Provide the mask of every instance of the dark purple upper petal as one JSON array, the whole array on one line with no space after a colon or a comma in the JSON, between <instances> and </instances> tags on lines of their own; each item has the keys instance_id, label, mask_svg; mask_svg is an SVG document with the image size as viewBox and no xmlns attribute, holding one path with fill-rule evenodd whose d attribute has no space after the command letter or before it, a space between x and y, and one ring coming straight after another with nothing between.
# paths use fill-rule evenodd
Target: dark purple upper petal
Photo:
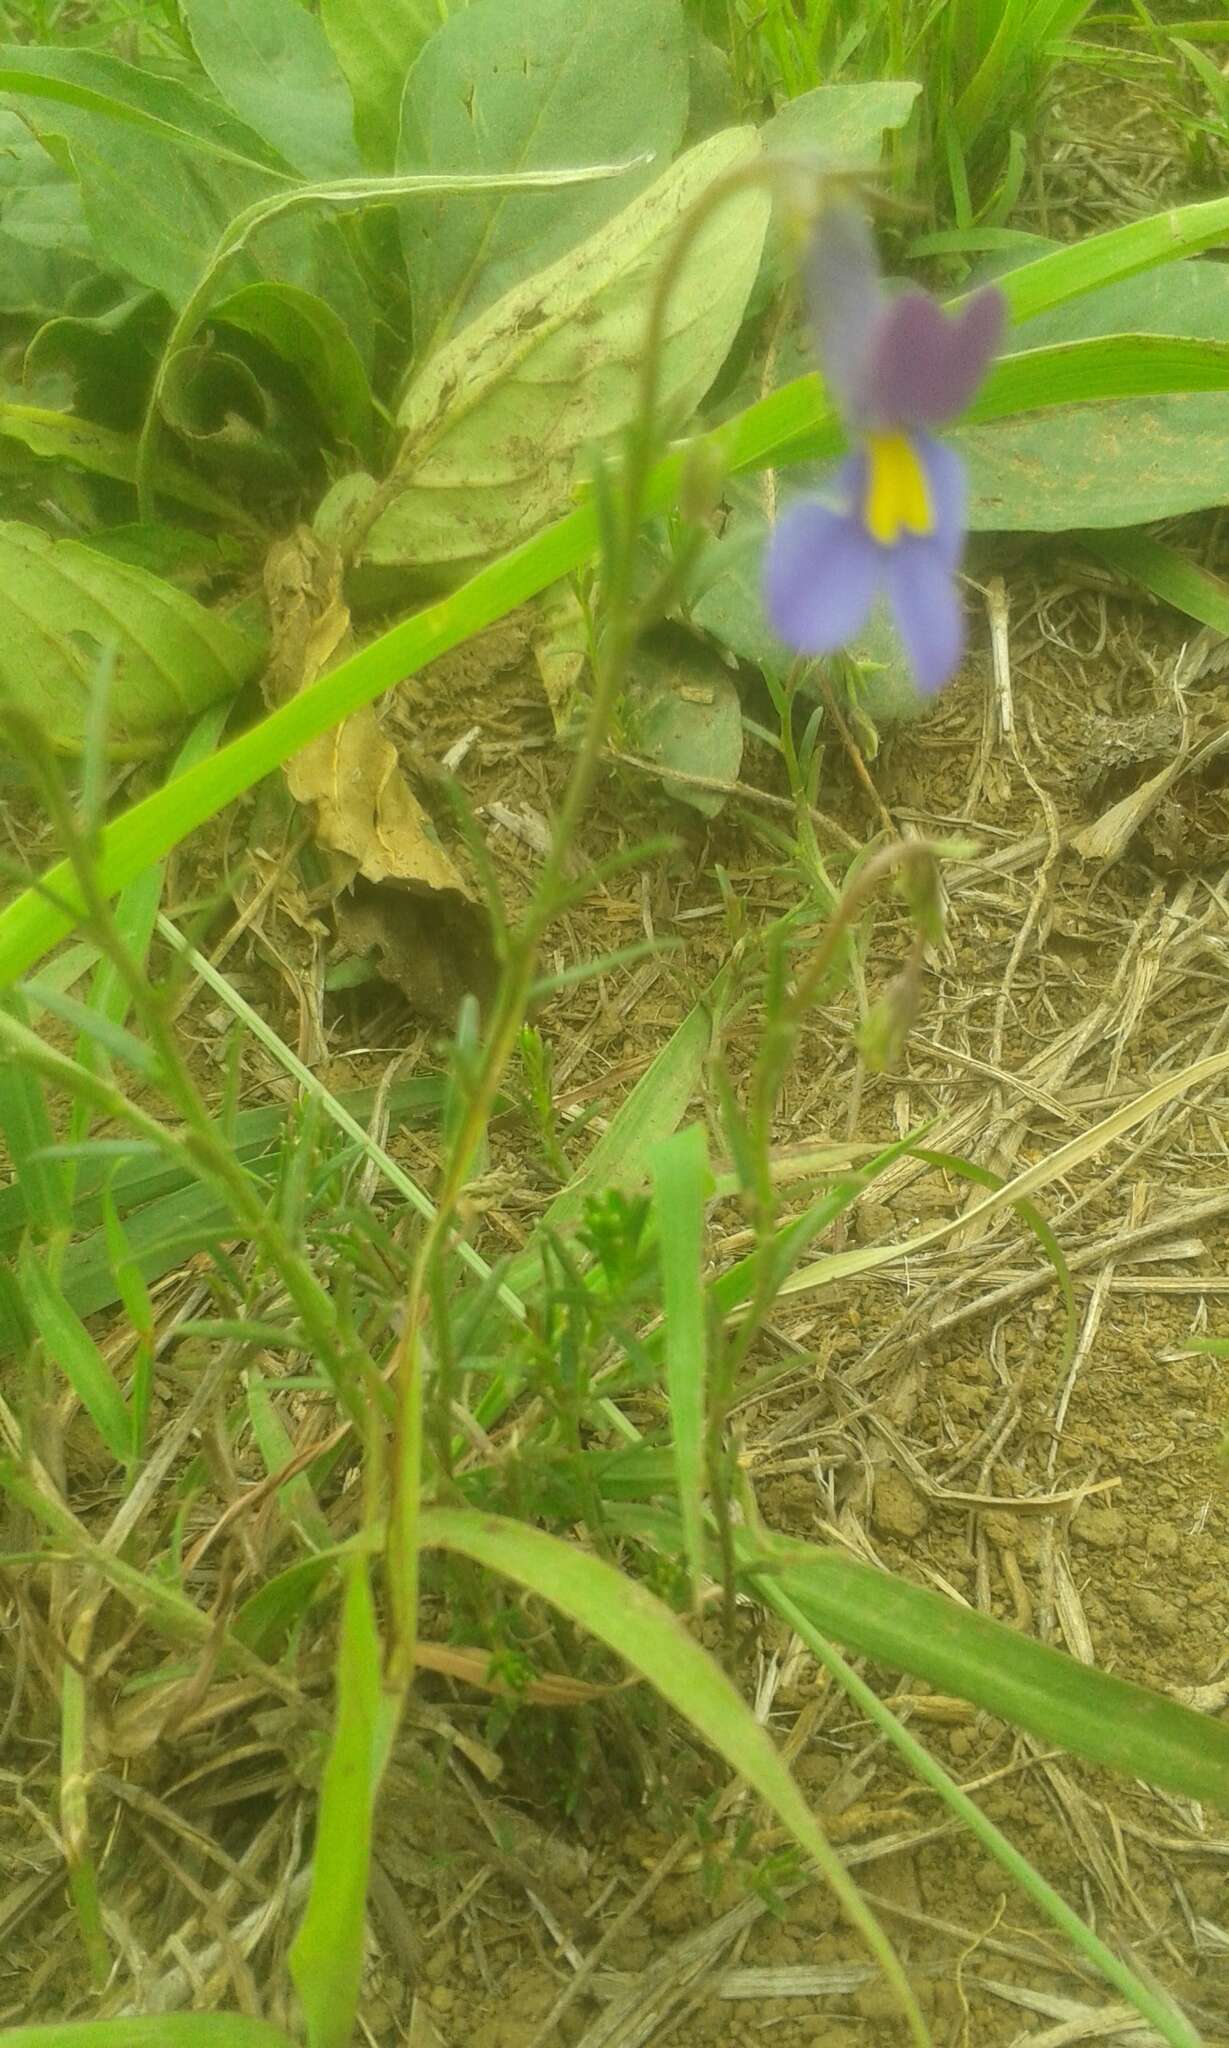
<instances>
[{"instance_id":1,"label":"dark purple upper petal","mask_svg":"<svg viewBox=\"0 0 1229 2048\"><path fill-rule=\"evenodd\" d=\"M865 372L866 412L876 424L887 426L933 426L962 413L980 383L1000 340L1006 304L996 286L979 291L957 316L948 316L933 298L918 290L906 291L889 303L876 325L870 361Z\"/></svg>"},{"instance_id":2,"label":"dark purple upper petal","mask_svg":"<svg viewBox=\"0 0 1229 2048\"><path fill-rule=\"evenodd\" d=\"M840 194L826 199L811 241L806 268L808 306L823 375L843 413L857 423L864 413L876 331L885 310L875 246L867 220L860 208Z\"/></svg>"}]
</instances>

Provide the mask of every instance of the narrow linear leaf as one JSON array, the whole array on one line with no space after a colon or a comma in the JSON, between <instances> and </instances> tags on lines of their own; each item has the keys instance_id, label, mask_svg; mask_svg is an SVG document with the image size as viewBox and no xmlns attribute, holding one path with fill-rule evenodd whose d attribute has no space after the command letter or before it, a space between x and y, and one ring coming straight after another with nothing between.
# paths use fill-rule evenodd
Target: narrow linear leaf
<instances>
[{"instance_id":1,"label":"narrow linear leaf","mask_svg":"<svg viewBox=\"0 0 1229 2048\"><path fill-rule=\"evenodd\" d=\"M1090 1666L982 1614L833 1551L801 1546L761 1559L762 1574L793 1600L821 1631L896 1671L922 1675L939 1691L960 1697L1070 1752L1181 1795L1229 1809L1229 1726L1161 1694Z\"/></svg>"},{"instance_id":2,"label":"narrow linear leaf","mask_svg":"<svg viewBox=\"0 0 1229 2048\"><path fill-rule=\"evenodd\" d=\"M1127 532L1107 532L1079 535L1085 546L1109 567L1129 577L1159 599L1218 632L1229 636L1229 583L1186 558L1176 550L1146 534Z\"/></svg>"},{"instance_id":3,"label":"narrow linear leaf","mask_svg":"<svg viewBox=\"0 0 1229 2048\"><path fill-rule=\"evenodd\" d=\"M270 2023L239 2014L213 2013L26 2025L0 2029L0 2048L296 2048L292 2038Z\"/></svg>"},{"instance_id":4,"label":"narrow linear leaf","mask_svg":"<svg viewBox=\"0 0 1229 2048\"><path fill-rule=\"evenodd\" d=\"M1003 1208L1020 1205L1040 1189L1092 1159L1167 1103L1229 1070L1229 1052L1211 1055L1171 1075L1119 1107L1099 1123L1082 1132L999 1187L983 1201L958 1215L910 1238L884 1245L869 1245L830 1255L791 1275L782 1285L781 1293L790 1295L815 1291L851 1274L880 1268L929 1250L957 1231L982 1225Z\"/></svg>"},{"instance_id":5,"label":"narrow linear leaf","mask_svg":"<svg viewBox=\"0 0 1229 2048\"><path fill-rule=\"evenodd\" d=\"M62 1369L115 1461L122 1464L129 1456L132 1443L132 1426L126 1402L101 1352L63 1297L40 1256L26 1242L19 1257L18 1268L24 1300L49 1357Z\"/></svg>"},{"instance_id":6,"label":"narrow linear leaf","mask_svg":"<svg viewBox=\"0 0 1229 2048\"><path fill-rule=\"evenodd\" d=\"M310 2048L347 2048L351 2040L363 1966L366 1900L374 1803L396 1726L397 1702L382 1690L380 1645L364 1557L351 1558L344 1599L338 1662L338 1697L335 1729L322 1779L309 1902L290 1952L290 1970L305 2012Z\"/></svg>"},{"instance_id":7,"label":"narrow linear leaf","mask_svg":"<svg viewBox=\"0 0 1229 2048\"><path fill-rule=\"evenodd\" d=\"M639 1672L765 1800L805 1852L813 1858L892 1983L915 2041L926 2045L929 2036L894 1954L844 1871L774 1744L713 1658L689 1634L663 1602L605 1562L548 1533L508 1519L460 1510L430 1509L422 1513L419 1524L422 1546L452 1550L526 1587L602 1641Z\"/></svg>"},{"instance_id":8,"label":"narrow linear leaf","mask_svg":"<svg viewBox=\"0 0 1229 2048\"><path fill-rule=\"evenodd\" d=\"M63 1163L47 1156L56 1136L40 1077L17 1060L0 1060L0 1127L15 1180L12 1188L3 1190L4 1195L16 1195L20 1217L44 1237L57 1230L67 1231L71 1223L71 1180ZM0 1009L24 1025L31 1021L29 1009L22 997L10 989L0 999ZM0 1322L4 1317L4 1302L0 1298Z\"/></svg>"},{"instance_id":9,"label":"narrow linear leaf","mask_svg":"<svg viewBox=\"0 0 1229 2048\"><path fill-rule=\"evenodd\" d=\"M698 1601L705 1565L706 1546L704 1520L707 1389L706 1305L702 1278L705 1207L712 1185L704 1126L693 1123L655 1146L650 1156L658 1240L665 1333L666 1384L671 1418L675 1475L693 1603Z\"/></svg>"}]
</instances>

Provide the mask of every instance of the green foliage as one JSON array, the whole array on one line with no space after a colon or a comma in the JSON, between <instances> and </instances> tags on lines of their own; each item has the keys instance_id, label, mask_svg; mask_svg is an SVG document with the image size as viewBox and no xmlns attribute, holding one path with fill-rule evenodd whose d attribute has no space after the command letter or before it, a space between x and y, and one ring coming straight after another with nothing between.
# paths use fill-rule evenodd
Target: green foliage
<instances>
[{"instance_id":1,"label":"green foliage","mask_svg":"<svg viewBox=\"0 0 1229 2048\"><path fill-rule=\"evenodd\" d=\"M473 0L432 35L409 74L401 111L398 169L472 174L550 169L569 163L642 159L624 178L555 199L537 194L499 194L467 200L446 197L405 206L400 214L407 269L412 282L417 353L427 355L460 326L600 229L668 166L682 139L688 104L688 65L681 10L672 0L576 0L566 9L555 0L520 0L512 16L501 0Z\"/></svg>"},{"instance_id":2,"label":"green foliage","mask_svg":"<svg viewBox=\"0 0 1229 2048\"><path fill-rule=\"evenodd\" d=\"M221 99L293 169L309 180L322 180L358 174L362 168L354 140L351 100L346 82L319 21L295 0L184 0L184 18L198 56Z\"/></svg>"},{"instance_id":3,"label":"green foliage","mask_svg":"<svg viewBox=\"0 0 1229 2048\"><path fill-rule=\"evenodd\" d=\"M10 522L0 527L0 569L11 607L0 663L0 703L19 704L58 748L75 749L83 740L92 694L108 680L107 713L111 745L125 752L149 750L168 726L193 716L219 697L231 695L256 667L262 648L220 616L141 568L112 560L75 541L52 541L35 528Z\"/></svg>"},{"instance_id":4,"label":"green foliage","mask_svg":"<svg viewBox=\"0 0 1229 2048\"><path fill-rule=\"evenodd\" d=\"M785 158L874 170L887 134L900 185L914 147L967 221L1006 212L1050 69L1086 8L1069 0L858 10L821 1L696 9L725 40L749 121L730 116L728 64L667 0L481 0L442 11L422 0L186 0L156 64L18 43L1 52L0 311L27 329L22 402L0 400L0 436L30 502L0 533L11 626L0 659L0 704L67 858L0 912L0 1117L14 1180L0 1191L0 1248L20 1283L0 1291L0 1336L42 1398L76 1401L101 1457L132 1483L148 1453L156 1332L150 1284L189 1248L204 1257L209 1300L179 1334L208 1360L196 1415L251 1444L264 1474L271 1568L208 1614L183 1566L182 1531L204 1462L175 1479L174 1525L99 1539L23 1441L9 1444L0 1484L82 1582L128 1604L141 1628L296 1708L295 1645L340 1604L336 1708L320 1796L310 1902L290 1958L310 2048L350 2040L361 1978L372 1817L414 1662L420 1568L433 1597L462 1597L515 1696L498 1710L513 1725L555 1651L594 1640L627 1661L770 1806L878 1956L917 2042L927 2034L904 1974L761 1726L690 1630L633 1570L681 1605L718 1577L730 1630L736 1597L775 1607L1019 1883L1031 1878L829 1643L920 1676L1057 1745L1193 1798L1229 1803L1229 1751L1205 1716L1070 1660L928 1590L765 1533L729 1436L731 1410L766 1367L751 1349L779 1300L903 1258L913 1246L811 1247L915 1136L851 1169L818 1165L796 1211L779 1206L771 1153L780 1094L816 1005L857 964L852 935L900 860L919 941L941 942L936 850L911 844L870 857L839 888L805 835L810 736L794 744L794 686L757 610L765 495L736 480L719 538L709 517L728 479L836 454L841 430L808 362L791 299L797 223L768 196ZM165 856L300 749L437 656L572 574L579 575L592 694L559 827L482 1026L457 1030L448 1073L394 1084L383 1108L439 1116L441 1170L431 1199L364 1127L372 1098L335 1099L159 908ZM1093 528L1224 501L1229 314L1220 266L1187 261L1229 233L1222 199L1038 254L1003 280L1018 328L962 431L980 527ZM741 768L744 711L730 670L656 628L673 608L769 677L798 818L799 906L764 933L731 922L737 950L587 1150L556 1112L548 1034L528 1021L547 924L592 882L569 872L571 837L609 735L659 763L664 790L710 812ZM234 593L258 587L264 533L312 516L395 614L383 631L220 747L221 706L256 673L264 643ZM148 965L155 934L294 1082L301 1107L206 1112ZM466 1240L464 1204L519 1049L522 1097L551 1186L507 1270L492 1270ZM105 1882L89 1829L88 1605L61 1686L64 1836L77 1918L97 1973L109 1967ZM1067 1266L1029 1195L1215 1072L1221 1057L1185 1071L988 1196L973 1221L1014 1205L1039 1237L1071 1312ZM1224 623L1221 586L1149 537L1109 533L1104 551L1193 615ZM1187 2025L1038 1882L1034 1901L1172 2044L1192 2042ZM107 820L108 759L149 752L195 717L194 737L162 783ZM126 2042L284 2044L276 2028L209 2016L122 2023ZM341 1442L363 1477L358 1534L335 1542L327 1490ZM704 1262L713 1203L738 1200L752 1249L710 1272ZM286 1396L303 1391L336 1419L335 1438L301 1462ZM764 1029L738 1086L721 1060L721 1025L760 1008ZM10 2030L17 2048L112 2042L103 2026ZM731 1159L714 1182L694 1102L711 1089ZM118 1300L133 1342L118 1366L85 1319ZM473 1454L519 1401L515 1438L497 1459ZM53 753L81 757L70 799ZM406 617L408 584L437 600ZM89 940L46 960L79 922Z\"/></svg>"},{"instance_id":5,"label":"green foliage","mask_svg":"<svg viewBox=\"0 0 1229 2048\"><path fill-rule=\"evenodd\" d=\"M697 145L583 244L509 291L431 356L412 383L397 416L403 443L358 553L358 563L410 569L421 575L462 568L531 535L565 507L586 451L624 430L635 415L640 376L637 352L656 272L667 254L680 214L720 177L753 157L759 145L753 131L734 129ZM698 233L671 301L662 355L662 403L674 419L693 413L732 345L756 273L767 220L767 195L754 187L742 191Z\"/></svg>"}]
</instances>

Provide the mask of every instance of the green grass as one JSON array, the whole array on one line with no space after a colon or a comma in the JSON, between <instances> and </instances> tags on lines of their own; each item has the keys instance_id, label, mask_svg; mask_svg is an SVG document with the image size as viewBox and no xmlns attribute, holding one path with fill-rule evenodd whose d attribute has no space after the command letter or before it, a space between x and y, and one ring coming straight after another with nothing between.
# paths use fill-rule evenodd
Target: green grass
<instances>
[{"instance_id":1,"label":"green grass","mask_svg":"<svg viewBox=\"0 0 1229 2048\"><path fill-rule=\"evenodd\" d=\"M7 2030L13 2048L141 2042L346 2048L359 2007L373 1822L431 1624L487 1650L514 1697L501 1728L546 1749L514 1704L547 1679L637 1676L638 1690L591 1711L629 1781L657 1733L650 1692L771 1812L877 1961L913 2042L931 2039L908 1973L733 1676L739 1602L784 1618L854 1705L1031 1903L1173 2048L1196 2048L1190 2021L1079 1917L925 1751L840 1651L926 1680L1050 1744L1185 1798L1229 1805L1229 1734L1221 1723L1057 1652L911 1581L772 1535L737 1455L738 1404L780 1371L764 1337L781 1302L935 1246L948 1227L899 1244L816 1251L877 1177L907 1153L983 1188L973 1223L1013 1210L1041 1246L1066 1309L1066 1360L1075 1341L1074 1292L1062 1249L1033 1198L1226 1066L1225 1056L1186 1067L1002 1184L974 1161L927 1153L924 1129L849 1161L822 1159L785 1204L774 1157L782 1100L821 1008L848 982L869 1056L899 1021L870 1006L864 985L877 905L898 889L912 958L943 939L940 874L970 849L911 840L834 863L815 838L816 720L799 741L794 683L768 678L794 810L767 846L789 909L754 927L728 889L730 956L586 1148L559 1116L541 1002L559 987L542 956L558 919L650 857L643 844L586 871L583 826L638 644L679 605L707 534L693 514L724 478L834 453L841 429L816 377L802 376L678 442L657 409L651 347L616 444L573 509L379 632L318 675L300 647L299 688L225 738L226 706L200 710L176 759L134 802L115 802L106 721L125 663L76 627L58 640L89 671L78 757L13 704L3 712L13 748L64 857L0 910L0 1119L11 1179L0 1191L0 1335L16 1391L0 1396L0 1486L33 1539L5 1562L54 1603L59 1756L45 1822L61 1843L83 1982L122 1976L94 1750L118 1726L134 1759L173 1735L216 1678L284 1711L320 1766L310 1893L288 1953L300 2030L213 2015ZM168 910L168 859L313 739L566 577L579 596L593 677L555 830L518 918L509 922L486 875L500 975L481 1023L468 1004L421 1069L373 1092L326 1089L206 951L214 902ZM166 284L161 350L133 398L139 433L15 404L6 429L106 536L105 508L139 487L147 538L167 500L231 530L255 584L262 526L316 510L346 451L323 436L268 504L160 407L176 358L216 322L218 269L253 257L266 227L331 214L389 341L397 300L380 297L389 203L406 179L300 180L204 94L189 102L114 70L65 72L6 68L5 85L104 137L187 155L194 177L276 179L279 191L238 204L178 300ZM758 112L825 82L921 77L922 114L891 168L902 191L961 230L1007 218L1055 71L1090 10L1070 0L857 9L830 0L706 7L745 106ZM1229 391L1229 344L1200 337L1110 336L1006 356L976 404L977 422L1134 396ZM1229 239L1227 200L1147 218L1020 266L1004 286L1020 320ZM509 1138L533 1164L537 1196L515 1257L475 1245L474 1189ZM1211 578L1147 536L1114 536L1104 551L1166 599L1219 624L1225 597ZM178 1019L198 981L222 1021L215 1065L188 1058ZM429 1135L430 1180L409 1173L376 1123L381 1110ZM260 1055L294 1091L290 1103L240 1103L247 1062ZM70 22L95 47L120 46L136 17L118 5ZM20 42L63 39L69 11L30 3L14 16ZM391 462L395 375L373 355L371 402ZM579 1754L560 1739L549 1783L563 1810L580 1795ZM266 280L293 361L313 365L276 276ZM168 1324L161 1283L194 1272L191 1312ZM750 1239L733 1258L712 1249L731 1204ZM723 1654L702 1647L696 1622L717 1595ZM334 1679L329 1707L301 1681L325 1653ZM581 962L581 985L627 962L627 950ZM1193 78L1215 95L1194 30L1183 51ZM69 432L89 442L67 489ZM636 309L659 334L666 292ZM315 41L300 53L338 90ZM158 37L187 49L171 9Z\"/></svg>"}]
</instances>

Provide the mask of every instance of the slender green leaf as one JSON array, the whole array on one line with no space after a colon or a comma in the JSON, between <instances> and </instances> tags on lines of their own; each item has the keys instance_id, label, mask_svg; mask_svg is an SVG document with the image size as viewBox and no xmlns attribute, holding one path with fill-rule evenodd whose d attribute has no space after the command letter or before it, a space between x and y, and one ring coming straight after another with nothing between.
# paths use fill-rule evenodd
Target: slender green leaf
<instances>
[{"instance_id":1,"label":"slender green leaf","mask_svg":"<svg viewBox=\"0 0 1229 2048\"><path fill-rule=\"evenodd\" d=\"M509 194L423 200L401 209L403 241L414 300L418 355L423 357L459 324L536 275L605 224L667 166L680 144L687 110L688 64L682 7L674 0L516 0L473 0L434 33L409 73L401 115L398 168L471 173L549 168L561 164L649 155L653 158L609 184L549 197Z\"/></svg>"},{"instance_id":2,"label":"slender green leaf","mask_svg":"<svg viewBox=\"0 0 1229 2048\"><path fill-rule=\"evenodd\" d=\"M892 1983L916 2041L926 2043L929 2037L896 1959L869 1910L855 1891L771 1740L714 1659L687 1632L663 1602L605 1562L541 1530L497 1516L483 1517L465 1510L428 1509L419 1519L422 1546L452 1550L526 1587L601 1640L638 1671L765 1800L805 1852L813 1858Z\"/></svg>"},{"instance_id":3,"label":"slender green leaf","mask_svg":"<svg viewBox=\"0 0 1229 2048\"><path fill-rule=\"evenodd\" d=\"M297 0L183 0L183 14L197 54L223 101L304 176L317 179L347 176L361 168L352 130L352 108L346 83L320 22Z\"/></svg>"},{"instance_id":4,"label":"slender green leaf","mask_svg":"<svg viewBox=\"0 0 1229 2048\"><path fill-rule=\"evenodd\" d=\"M363 1966L366 1901L374 1804L396 1726L398 1704L381 1687L381 1650L364 1557L352 1557L346 1583L339 1650L336 1724L321 1784L309 1904L290 1951L291 1973L306 2016L309 2048L350 2048Z\"/></svg>"},{"instance_id":5,"label":"slender green leaf","mask_svg":"<svg viewBox=\"0 0 1229 2048\"><path fill-rule=\"evenodd\" d=\"M268 2022L238 2014L215 2013L183 2015L173 2014L98 2021L41 2023L0 2029L0 2048L296 2048L292 2038Z\"/></svg>"},{"instance_id":6,"label":"slender green leaf","mask_svg":"<svg viewBox=\"0 0 1229 2048\"><path fill-rule=\"evenodd\" d=\"M1229 583L1194 563L1170 547L1146 534L1107 532L1081 536L1089 550L1111 568L1131 578L1156 597L1220 633L1229 636Z\"/></svg>"},{"instance_id":7,"label":"slender green leaf","mask_svg":"<svg viewBox=\"0 0 1229 2048\"><path fill-rule=\"evenodd\" d=\"M1068 246L1023 265L999 279L1013 319L1019 323L1115 281L1201 252L1229 240L1229 198L1219 198L1168 210Z\"/></svg>"},{"instance_id":8,"label":"slender green leaf","mask_svg":"<svg viewBox=\"0 0 1229 2048\"><path fill-rule=\"evenodd\" d=\"M19 1257L19 1276L25 1303L50 1359L63 1371L114 1459L122 1465L130 1456L132 1445L132 1425L126 1402L101 1352L64 1298L43 1260L26 1242Z\"/></svg>"},{"instance_id":9,"label":"slender green leaf","mask_svg":"<svg viewBox=\"0 0 1229 2048\"><path fill-rule=\"evenodd\" d=\"M698 1602L705 1564L706 1541L704 1523L707 1380L706 1305L702 1277L705 1212L712 1185L704 1127L693 1123L655 1146L650 1156L655 1205L665 1328L666 1383L671 1417L675 1475L693 1603Z\"/></svg>"},{"instance_id":10,"label":"slender green leaf","mask_svg":"<svg viewBox=\"0 0 1229 2048\"><path fill-rule=\"evenodd\" d=\"M8 1162L15 1176L13 1185L1 1193L15 1198L23 1227L26 1222L42 1237L69 1227L71 1219L71 1179L63 1163L46 1156L55 1136L40 1077L17 1061L0 1059L0 1131L7 1145ZM23 1024L29 1021L28 1005L16 991L8 990L0 1000L0 1008ZM6 1303L0 1298L0 1324L5 1318Z\"/></svg>"},{"instance_id":11,"label":"slender green leaf","mask_svg":"<svg viewBox=\"0 0 1229 2048\"><path fill-rule=\"evenodd\" d=\"M729 977L723 972L709 992L688 1012L615 1113L576 1177L553 1198L534 1233L535 1245L546 1233L566 1234L581 1217L586 1200L612 1188L634 1193L647 1179L652 1148L673 1131L696 1096L713 1039L715 1018L724 1000ZM536 1248L518 1259L509 1271L509 1281L523 1288L531 1283L538 1256Z\"/></svg>"},{"instance_id":12,"label":"slender green leaf","mask_svg":"<svg viewBox=\"0 0 1229 2048\"><path fill-rule=\"evenodd\" d=\"M1229 1726L1152 1690L1092 1667L928 1588L915 1586L833 1550L792 1545L754 1562L751 1545L738 1543L753 1576L778 1586L822 1632L895 1671L923 1676L936 1690L962 1698L1051 1744L1173 1792L1229 1810Z\"/></svg>"},{"instance_id":13,"label":"slender green leaf","mask_svg":"<svg viewBox=\"0 0 1229 2048\"><path fill-rule=\"evenodd\" d=\"M786 1620L851 1700L882 1732L921 1781L930 1785L1031 1901L1065 1933L1073 1946L1155 2025L1172 2048L1201 2048L1196 2034L1164 1990L1144 1981L1087 1926L1020 1851L1013 1845L841 1655L771 1577L759 1581L760 1596Z\"/></svg>"}]
</instances>

